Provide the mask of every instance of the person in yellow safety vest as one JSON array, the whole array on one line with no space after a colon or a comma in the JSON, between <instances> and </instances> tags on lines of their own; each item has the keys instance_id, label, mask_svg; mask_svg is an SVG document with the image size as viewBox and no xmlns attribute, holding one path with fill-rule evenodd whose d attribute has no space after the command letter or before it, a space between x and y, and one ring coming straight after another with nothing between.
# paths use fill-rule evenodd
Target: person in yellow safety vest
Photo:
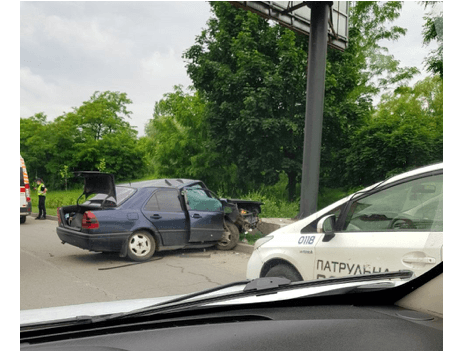
<instances>
[{"instance_id":1,"label":"person in yellow safety vest","mask_svg":"<svg viewBox=\"0 0 465 351\"><path fill-rule=\"evenodd\" d=\"M38 206L39 210L39 214L38 215L35 219L46 219L46 211L45 202L47 189L44 184L42 179L38 178L40 179L36 179L37 186L38 187L33 189L37 189L38 193L39 202Z\"/></svg>"}]
</instances>

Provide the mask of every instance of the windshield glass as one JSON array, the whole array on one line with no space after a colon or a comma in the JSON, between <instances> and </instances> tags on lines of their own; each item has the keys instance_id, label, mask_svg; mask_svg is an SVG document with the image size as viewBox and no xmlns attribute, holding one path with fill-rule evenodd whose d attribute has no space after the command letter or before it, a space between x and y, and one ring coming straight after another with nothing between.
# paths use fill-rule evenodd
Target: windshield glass
<instances>
[{"instance_id":1,"label":"windshield glass","mask_svg":"<svg viewBox=\"0 0 465 351\"><path fill-rule=\"evenodd\" d=\"M134 309L230 283L265 278L282 278L292 282L318 282L319 294L335 279L409 270L415 280L443 262L444 195L443 150L442 3L402 2L321 2L333 8L318 61L309 54L310 38L305 28L289 28L245 8L249 2L93 2L50 2L22 1L20 6L21 36L21 93L20 152L29 173L20 172L20 209L21 311L108 302L128 312L126 301L132 301ZM341 20L334 17L344 9L349 13ZM312 79L314 70L322 73L323 79ZM434 31L430 23L440 24L441 32ZM426 37L411 34L413 26ZM297 5L309 12L307 1ZM340 28L347 27L347 33L337 33ZM340 289L333 287L335 297Z\"/></svg>"},{"instance_id":2,"label":"windshield glass","mask_svg":"<svg viewBox=\"0 0 465 351\"><path fill-rule=\"evenodd\" d=\"M365 197L352 203L344 224L344 230L349 231L380 231L399 230L401 225L408 229L422 231L438 231L442 232L443 218L443 178L441 174L436 176L422 178L399 184Z\"/></svg>"}]
</instances>

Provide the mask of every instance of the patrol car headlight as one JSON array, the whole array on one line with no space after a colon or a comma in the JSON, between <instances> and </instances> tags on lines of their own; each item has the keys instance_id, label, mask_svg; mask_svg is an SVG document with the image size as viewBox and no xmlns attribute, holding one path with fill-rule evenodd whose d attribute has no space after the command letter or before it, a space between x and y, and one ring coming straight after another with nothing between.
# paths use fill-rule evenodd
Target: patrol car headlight
<instances>
[{"instance_id":1,"label":"patrol car headlight","mask_svg":"<svg viewBox=\"0 0 465 351\"><path fill-rule=\"evenodd\" d=\"M272 239L273 239L273 236L271 235L267 235L269 236L266 236L257 240L254 245L254 250L258 249L261 246Z\"/></svg>"}]
</instances>

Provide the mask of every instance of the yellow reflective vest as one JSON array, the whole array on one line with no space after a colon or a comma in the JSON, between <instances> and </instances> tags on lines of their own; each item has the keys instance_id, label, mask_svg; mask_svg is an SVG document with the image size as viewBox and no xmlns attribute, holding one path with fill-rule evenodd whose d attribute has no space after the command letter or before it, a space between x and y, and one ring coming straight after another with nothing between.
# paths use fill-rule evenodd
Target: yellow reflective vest
<instances>
[{"instance_id":1,"label":"yellow reflective vest","mask_svg":"<svg viewBox=\"0 0 465 351\"><path fill-rule=\"evenodd\" d=\"M46 196L46 190L45 183L44 185L43 183L39 185L37 189L39 197L40 196Z\"/></svg>"}]
</instances>

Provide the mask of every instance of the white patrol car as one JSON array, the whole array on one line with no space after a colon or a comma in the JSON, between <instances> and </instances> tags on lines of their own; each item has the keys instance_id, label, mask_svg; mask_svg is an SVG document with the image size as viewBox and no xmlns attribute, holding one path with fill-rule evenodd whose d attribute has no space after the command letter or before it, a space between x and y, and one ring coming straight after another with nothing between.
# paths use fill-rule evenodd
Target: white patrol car
<instances>
[{"instance_id":1,"label":"white patrol car","mask_svg":"<svg viewBox=\"0 0 465 351\"><path fill-rule=\"evenodd\" d=\"M344 198L306 218L277 230L257 241L247 267L247 278L252 279L260 277L283 277L297 281L411 269L417 276L425 272L443 260L443 163L398 175Z\"/></svg>"}]
</instances>

